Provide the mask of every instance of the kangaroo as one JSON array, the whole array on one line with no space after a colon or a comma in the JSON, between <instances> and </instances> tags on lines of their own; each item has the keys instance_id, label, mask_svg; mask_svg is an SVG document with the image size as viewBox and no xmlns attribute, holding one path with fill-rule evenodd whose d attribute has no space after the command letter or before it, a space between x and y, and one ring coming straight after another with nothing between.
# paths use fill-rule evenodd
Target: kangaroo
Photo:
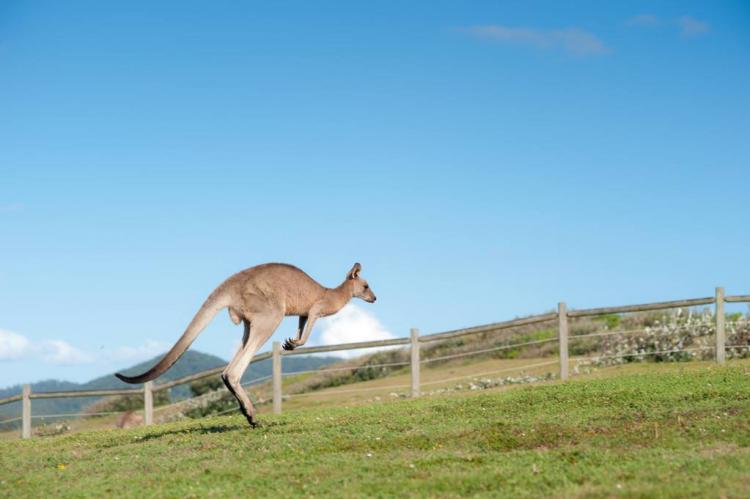
<instances>
[{"instance_id":1,"label":"kangaroo","mask_svg":"<svg viewBox=\"0 0 750 499\"><path fill-rule=\"evenodd\" d=\"M254 406L239 382L258 349L270 338L285 316L299 316L296 338L288 338L283 345L284 350L292 350L306 343L317 319L335 314L355 296L369 303L375 303L376 297L366 280L360 278L361 265L356 262L347 274L344 282L334 288L325 288L296 266L279 263L270 263L249 268L231 276L210 294L177 342L157 364L143 374L135 376L115 375L122 381L135 384L153 380L168 370L184 353L200 333L220 310L227 308L233 324L243 323L244 331L241 345L234 357L223 371L221 377L224 383L237 400L242 413L252 428L257 426Z\"/></svg>"}]
</instances>

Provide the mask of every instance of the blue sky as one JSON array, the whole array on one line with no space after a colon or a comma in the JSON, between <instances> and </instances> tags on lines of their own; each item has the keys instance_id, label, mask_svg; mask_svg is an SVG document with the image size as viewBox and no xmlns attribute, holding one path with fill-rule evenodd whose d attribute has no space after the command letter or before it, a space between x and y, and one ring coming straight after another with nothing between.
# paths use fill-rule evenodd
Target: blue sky
<instances>
[{"instance_id":1,"label":"blue sky","mask_svg":"<svg viewBox=\"0 0 750 499\"><path fill-rule=\"evenodd\" d=\"M212 2L10 2L0 4L0 386L52 377L82 381L149 358L176 340L210 291L231 273L269 260L295 263L327 286L337 285L356 260L380 298L374 306L360 302L339 320L320 323L312 339L318 342L406 334L411 326L433 332L550 310L561 299L578 308L710 295L718 284L731 293L750 293L748 190L750 183L750 7L744 2ZM242 333L221 313L193 347L229 358ZM292 335L294 319L285 321L275 338Z\"/></svg>"}]
</instances>

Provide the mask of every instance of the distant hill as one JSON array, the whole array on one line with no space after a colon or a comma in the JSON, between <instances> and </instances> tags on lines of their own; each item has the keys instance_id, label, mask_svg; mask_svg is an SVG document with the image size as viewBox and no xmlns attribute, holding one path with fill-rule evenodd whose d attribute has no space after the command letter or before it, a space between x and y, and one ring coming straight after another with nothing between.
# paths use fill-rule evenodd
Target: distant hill
<instances>
[{"instance_id":1,"label":"distant hill","mask_svg":"<svg viewBox=\"0 0 750 499\"><path fill-rule=\"evenodd\" d=\"M171 380L210 369L226 365L227 361L217 356L196 351L188 350L171 368L158 379L157 383ZM120 389L140 387L143 385L131 385L120 380L112 373L92 380L80 386L81 390L96 389ZM153 358L121 371L127 375L139 375L149 369L160 360L164 353ZM189 390L185 389L184 394L179 391L173 391L173 395L188 396ZM178 389L183 387L175 387Z\"/></svg>"},{"instance_id":2,"label":"distant hill","mask_svg":"<svg viewBox=\"0 0 750 499\"><path fill-rule=\"evenodd\" d=\"M196 351L188 350L173 367L158 379L163 382L225 365L227 361L216 356ZM135 388L143 385L130 385L118 380L113 373L83 383L79 383L49 379L32 384L32 392L46 392L53 391ZM84 398L38 399L32 401L32 414L36 416L79 412L85 407L100 399L95 397ZM340 361L337 357L321 357L295 356L284 358L283 362L285 371L294 371L314 369ZM243 382L248 382L255 378L270 375L272 370L271 359L251 364L243 377ZM163 357L163 354L123 370L124 374L138 374L147 370ZM20 415L20 402L0 406L0 420L12 418ZM188 384L172 388L170 392L172 400L177 400L191 396ZM0 389L0 399L22 393L22 385L15 385L8 388ZM0 430L7 429L9 424L0 424ZM18 426L18 421L10 426Z\"/></svg>"}]
</instances>

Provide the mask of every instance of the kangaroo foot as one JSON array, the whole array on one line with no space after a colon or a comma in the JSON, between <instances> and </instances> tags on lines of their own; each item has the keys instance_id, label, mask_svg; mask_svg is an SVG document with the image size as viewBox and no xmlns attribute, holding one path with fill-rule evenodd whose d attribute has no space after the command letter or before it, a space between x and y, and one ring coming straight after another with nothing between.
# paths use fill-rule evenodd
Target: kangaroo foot
<instances>
[{"instance_id":1,"label":"kangaroo foot","mask_svg":"<svg viewBox=\"0 0 750 499\"><path fill-rule=\"evenodd\" d=\"M240 407L240 411L245 417L248 423L251 427L251 428L255 428L259 426L258 422L254 416L254 414L249 411L247 411L244 407Z\"/></svg>"},{"instance_id":2,"label":"kangaroo foot","mask_svg":"<svg viewBox=\"0 0 750 499\"><path fill-rule=\"evenodd\" d=\"M253 429L258 427L259 425L254 415L248 413L244 411L242 411L248 422L248 423Z\"/></svg>"}]
</instances>

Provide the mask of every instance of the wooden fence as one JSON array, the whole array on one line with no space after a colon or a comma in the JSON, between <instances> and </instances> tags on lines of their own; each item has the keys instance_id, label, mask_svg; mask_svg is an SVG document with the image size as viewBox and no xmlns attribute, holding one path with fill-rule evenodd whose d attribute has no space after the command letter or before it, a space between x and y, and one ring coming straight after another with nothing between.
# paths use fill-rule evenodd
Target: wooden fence
<instances>
[{"instance_id":1,"label":"wooden fence","mask_svg":"<svg viewBox=\"0 0 750 499\"><path fill-rule=\"evenodd\" d=\"M279 414L282 409L282 357L287 356L393 346L410 346L411 396L416 398L420 393L420 344L457 338L463 336L498 331L556 320L558 328L559 356L559 379L568 380L568 320L574 318L659 310L715 304L715 361L724 364L726 347L724 303L750 303L750 295L725 296L724 289L719 286L712 297L623 306L573 310L569 310L564 302L560 302L555 312L473 327L420 336L418 329L411 329L410 338L402 338L299 348L292 351L283 351L279 342L274 342L272 351L256 355L252 363L272 358L273 412ZM31 399L129 395L144 394L144 425L153 425L153 393L186 383L217 375L225 369L221 367L182 377L165 383L156 384L152 381L144 383L143 389L125 389L43 392L32 392L29 384L23 385L22 394L0 399L0 405L22 401L22 438L31 438Z\"/></svg>"}]
</instances>

